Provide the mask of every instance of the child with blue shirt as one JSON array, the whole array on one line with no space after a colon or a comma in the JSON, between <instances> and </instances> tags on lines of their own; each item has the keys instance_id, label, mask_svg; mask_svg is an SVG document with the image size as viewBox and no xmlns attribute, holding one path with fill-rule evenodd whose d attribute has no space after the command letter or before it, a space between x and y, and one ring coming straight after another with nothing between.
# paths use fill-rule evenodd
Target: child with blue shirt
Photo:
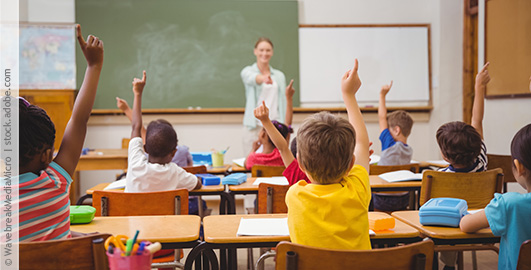
<instances>
[{"instance_id":1,"label":"child with blue shirt","mask_svg":"<svg viewBox=\"0 0 531 270\"><path fill-rule=\"evenodd\" d=\"M531 209L531 165L531 123L519 130L511 142L511 156L513 160L513 165L512 170L517 182L528 192L523 194L512 192L501 194L496 194L493 200L488 204L484 210L470 215L464 216L460 223L460 227L463 232L472 233L477 231L483 228L490 227L494 235L501 237L498 265L498 269L516 269L521 244L526 240L531 239Z\"/></svg>"}]
</instances>

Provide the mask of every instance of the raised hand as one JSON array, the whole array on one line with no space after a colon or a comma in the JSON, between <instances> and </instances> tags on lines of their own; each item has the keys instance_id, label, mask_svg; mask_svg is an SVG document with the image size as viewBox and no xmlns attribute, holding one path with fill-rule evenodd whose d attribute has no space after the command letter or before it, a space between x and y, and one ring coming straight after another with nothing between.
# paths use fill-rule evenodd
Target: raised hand
<instances>
[{"instance_id":1,"label":"raised hand","mask_svg":"<svg viewBox=\"0 0 531 270\"><path fill-rule=\"evenodd\" d=\"M358 61L359 60L355 59L353 69L349 70L343 75L341 83L341 87L343 94L351 95L355 95L356 93L359 89L361 85L361 81L358 74Z\"/></svg>"},{"instance_id":2,"label":"raised hand","mask_svg":"<svg viewBox=\"0 0 531 270\"><path fill-rule=\"evenodd\" d=\"M261 105L259 107L255 108L254 113L255 117L262 122L269 120L269 110L265 104L264 100Z\"/></svg>"},{"instance_id":3,"label":"raised hand","mask_svg":"<svg viewBox=\"0 0 531 270\"><path fill-rule=\"evenodd\" d=\"M122 99L118 97L116 97L117 105L118 108L123 111L128 110L130 110L130 108L126 100Z\"/></svg>"},{"instance_id":4,"label":"raised hand","mask_svg":"<svg viewBox=\"0 0 531 270\"><path fill-rule=\"evenodd\" d=\"M476 86L486 86L490 80L490 76L488 72L488 67L490 64L491 63L487 62L478 73L476 77Z\"/></svg>"},{"instance_id":5,"label":"raised hand","mask_svg":"<svg viewBox=\"0 0 531 270\"><path fill-rule=\"evenodd\" d=\"M101 68L103 64L103 57L104 53L103 48L103 41L99 40L100 39L91 35L87 36L87 41L84 40L81 33L81 27L78 23L76 26L76 33L78 42L85 57L87 62L88 66L95 66Z\"/></svg>"},{"instance_id":6,"label":"raised hand","mask_svg":"<svg viewBox=\"0 0 531 270\"><path fill-rule=\"evenodd\" d=\"M133 92L136 94L142 94L144 87L146 83L146 72L144 69L142 79L134 78L132 83L133 85Z\"/></svg>"},{"instance_id":7,"label":"raised hand","mask_svg":"<svg viewBox=\"0 0 531 270\"><path fill-rule=\"evenodd\" d=\"M293 85L294 80L292 79L289 84L286 88L286 98L288 99L292 99L295 92L295 88L294 90Z\"/></svg>"},{"instance_id":8,"label":"raised hand","mask_svg":"<svg viewBox=\"0 0 531 270\"><path fill-rule=\"evenodd\" d=\"M385 96L386 95L387 95L391 88L393 84L393 81L391 80L390 84L386 85L383 85L381 88L380 94Z\"/></svg>"}]
</instances>

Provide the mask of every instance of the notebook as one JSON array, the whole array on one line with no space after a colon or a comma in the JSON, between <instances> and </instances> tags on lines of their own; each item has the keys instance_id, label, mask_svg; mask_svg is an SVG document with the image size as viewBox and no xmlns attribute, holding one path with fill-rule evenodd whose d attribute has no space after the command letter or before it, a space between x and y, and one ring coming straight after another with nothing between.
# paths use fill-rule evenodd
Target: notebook
<instances>
[{"instance_id":1,"label":"notebook","mask_svg":"<svg viewBox=\"0 0 531 270\"><path fill-rule=\"evenodd\" d=\"M408 170L398 170L400 171L395 171L382 174L379 175L380 178L389 182L408 181L413 181L418 180L418 181L422 180L422 173L414 173Z\"/></svg>"}]
</instances>

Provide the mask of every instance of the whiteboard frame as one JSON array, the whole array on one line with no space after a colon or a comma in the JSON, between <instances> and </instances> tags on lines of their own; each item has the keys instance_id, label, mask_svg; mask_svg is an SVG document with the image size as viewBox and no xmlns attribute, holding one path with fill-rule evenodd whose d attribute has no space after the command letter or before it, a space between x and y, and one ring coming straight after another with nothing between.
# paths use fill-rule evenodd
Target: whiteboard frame
<instances>
[{"instance_id":1,"label":"whiteboard frame","mask_svg":"<svg viewBox=\"0 0 531 270\"><path fill-rule=\"evenodd\" d=\"M419 27L426 28L427 34L427 49L428 57L427 55L428 68L428 101L419 101L403 102L405 101L395 102L389 99L387 102L388 107L413 108L423 107L432 108L432 80L431 57L431 24L347 24L343 25L331 24L299 24L299 31L302 28L372 28L385 28L396 27L400 28L409 27ZM305 101L302 97L304 89L302 89L302 79L303 75L300 71L301 83L301 107L329 107L344 106L342 102L320 102L314 103ZM365 102L360 100L360 107L370 108L378 106L377 101ZM302 70L302 62L298 67ZM299 46L301 46L302 41L299 39ZM302 61L302 56L300 56L298 61ZM299 53L301 53L301 48L299 48Z\"/></svg>"}]
</instances>

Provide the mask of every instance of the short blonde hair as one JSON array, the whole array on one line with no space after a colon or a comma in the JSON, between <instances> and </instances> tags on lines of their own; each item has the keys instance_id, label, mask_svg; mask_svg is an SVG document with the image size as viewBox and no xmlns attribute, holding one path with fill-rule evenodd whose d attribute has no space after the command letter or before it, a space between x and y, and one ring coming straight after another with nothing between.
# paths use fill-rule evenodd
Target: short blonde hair
<instances>
[{"instance_id":1,"label":"short blonde hair","mask_svg":"<svg viewBox=\"0 0 531 270\"><path fill-rule=\"evenodd\" d=\"M409 113L403 110L399 110L389 113L387 117L388 125L390 128L398 126L401 130L405 137L407 137L410 135L413 123L413 119Z\"/></svg>"},{"instance_id":2,"label":"short blonde hair","mask_svg":"<svg viewBox=\"0 0 531 270\"><path fill-rule=\"evenodd\" d=\"M356 137L355 131L351 124L345 119L327 112L321 112L308 117L302 124L297 135L297 149L299 158L299 162L305 170L313 179L321 184L328 184L333 183L345 175L349 169L353 159Z\"/></svg>"}]
</instances>

